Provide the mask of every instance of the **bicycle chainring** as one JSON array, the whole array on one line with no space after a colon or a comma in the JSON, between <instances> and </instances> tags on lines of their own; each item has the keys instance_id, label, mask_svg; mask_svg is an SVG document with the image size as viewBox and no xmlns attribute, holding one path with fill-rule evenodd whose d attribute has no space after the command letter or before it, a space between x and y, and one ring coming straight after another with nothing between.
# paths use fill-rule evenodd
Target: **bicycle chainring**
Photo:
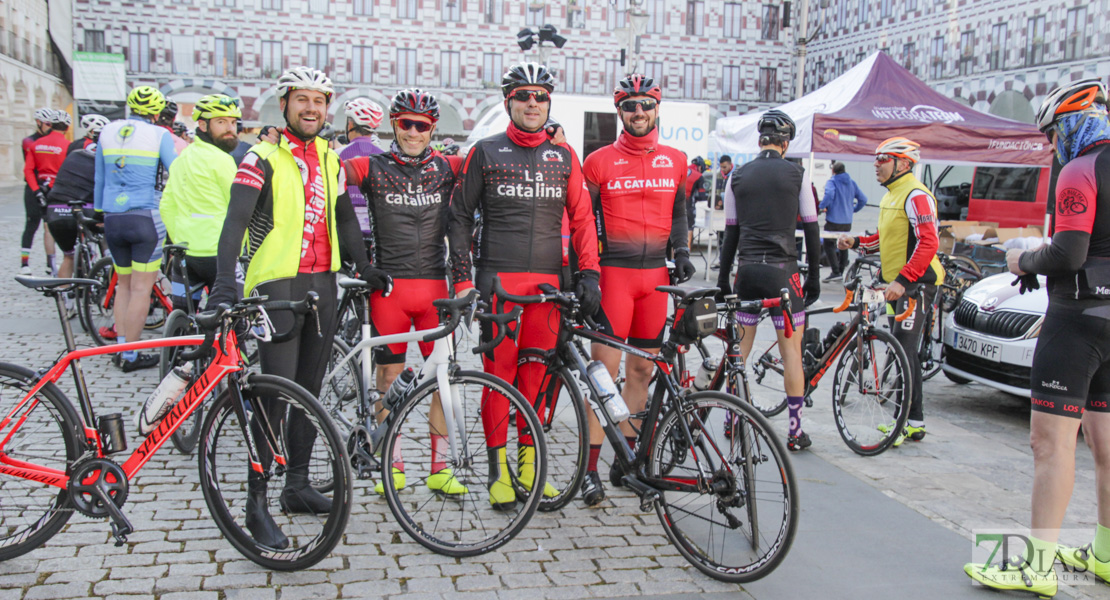
<instances>
[{"instance_id":1,"label":"bicycle chainring","mask_svg":"<svg viewBox=\"0 0 1110 600\"><path fill-rule=\"evenodd\" d=\"M358 479L371 479L374 473L379 472L381 468L379 461L373 457L373 442L369 432L364 426L355 426L351 431L347 441L347 448L352 468Z\"/></svg>"},{"instance_id":2,"label":"bicycle chainring","mask_svg":"<svg viewBox=\"0 0 1110 600\"><path fill-rule=\"evenodd\" d=\"M95 518L104 518L109 516L108 510L95 490L99 488L108 496L117 507L123 507L129 491L129 482L121 466L111 460L102 458L82 459L73 465L67 489L69 493L71 502L77 511L87 516Z\"/></svg>"}]
</instances>

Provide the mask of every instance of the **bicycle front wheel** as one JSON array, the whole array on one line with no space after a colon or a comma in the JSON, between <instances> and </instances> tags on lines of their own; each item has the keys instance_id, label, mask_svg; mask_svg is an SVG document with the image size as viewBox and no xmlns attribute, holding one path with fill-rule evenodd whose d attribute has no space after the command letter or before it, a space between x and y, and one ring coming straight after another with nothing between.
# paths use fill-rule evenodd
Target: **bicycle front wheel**
<instances>
[{"instance_id":1,"label":"bicycle front wheel","mask_svg":"<svg viewBox=\"0 0 1110 600\"><path fill-rule=\"evenodd\" d=\"M97 346L103 346L115 342L116 336L113 310L115 290L113 284L114 267L110 258L106 257L94 263L88 277L100 282L100 286L87 288L80 298L80 308L83 321L86 326L86 331Z\"/></svg>"},{"instance_id":2,"label":"bicycle front wheel","mask_svg":"<svg viewBox=\"0 0 1110 600\"><path fill-rule=\"evenodd\" d=\"M691 564L711 578L734 583L753 582L771 573L786 558L796 534L799 515L798 487L784 445L773 433L770 423L762 414L738 398L719 392L708 391L692 394L663 416L653 437L647 470L650 478L663 480L682 490L663 489L655 510L671 542Z\"/></svg>"},{"instance_id":3,"label":"bicycle front wheel","mask_svg":"<svg viewBox=\"0 0 1110 600\"><path fill-rule=\"evenodd\" d=\"M357 409L363 401L365 394L362 377L362 362L358 356L344 363L342 361L350 351L350 347L338 335L333 338L331 350L325 372L333 376L322 385L319 401L339 429L342 436L346 438L354 426L358 424Z\"/></svg>"},{"instance_id":4,"label":"bicycle front wheel","mask_svg":"<svg viewBox=\"0 0 1110 600\"><path fill-rule=\"evenodd\" d=\"M850 340L838 359L832 392L834 419L843 441L857 454L871 456L880 454L892 445L904 427L908 414L911 386L909 362L901 345L890 332L875 327L857 334Z\"/></svg>"},{"instance_id":5,"label":"bicycle front wheel","mask_svg":"<svg viewBox=\"0 0 1110 600\"><path fill-rule=\"evenodd\" d=\"M586 405L576 381L565 368L546 375L539 398L540 415L548 450L547 482L551 491L541 499L539 510L547 512L561 509L575 497L585 476L589 450L589 425Z\"/></svg>"},{"instance_id":6,"label":"bicycle front wheel","mask_svg":"<svg viewBox=\"0 0 1110 600\"><path fill-rule=\"evenodd\" d=\"M435 378L422 383L391 413L382 451L385 472L399 465L407 473L407 485L399 490L392 475L382 479L389 508L404 531L420 544L437 553L455 557L474 556L497 549L514 538L527 525L537 509L545 484L548 454L542 429L534 409L515 388L498 378L485 373L459 370L450 375L450 391L465 421L446 425L437 400L440 390ZM492 448L488 446L483 423L493 431L507 429L505 444ZM445 437L437 439L438 456L433 456L432 435L445 436L453 426L457 444L453 450ZM527 455L519 449L531 447Z\"/></svg>"},{"instance_id":7,"label":"bicycle front wheel","mask_svg":"<svg viewBox=\"0 0 1110 600\"><path fill-rule=\"evenodd\" d=\"M352 480L345 444L319 404L305 389L281 377L250 373L239 384L248 421L241 422L234 391L230 386L214 401L203 425L199 449L201 487L211 514L228 541L247 558L266 568L287 571L309 568L327 556L340 540L349 517L352 503ZM248 451L248 427L261 463L253 470ZM321 492L311 484L322 478L332 482L327 492ZM271 519L279 534L273 536L264 525ZM329 511L319 507L319 502L330 503ZM267 438L275 443L272 452Z\"/></svg>"},{"instance_id":8,"label":"bicycle front wheel","mask_svg":"<svg viewBox=\"0 0 1110 600\"><path fill-rule=\"evenodd\" d=\"M752 405L763 415L769 417L776 416L786 409L788 403L786 394L784 377L785 367L779 352L777 341L761 353L753 348L752 355L757 357L749 363L752 373L752 380L758 389L752 391L750 399Z\"/></svg>"},{"instance_id":9,"label":"bicycle front wheel","mask_svg":"<svg viewBox=\"0 0 1110 600\"><path fill-rule=\"evenodd\" d=\"M73 406L54 384L46 384L32 400L12 415L13 419L5 433L0 449L8 463L19 461L52 470L61 476L65 474L69 465L81 455L83 445L78 436L83 429L81 420ZM42 545L60 530L73 513L68 492L63 488L32 480L5 476L0 483L0 560L7 560L24 554ZM6 416L13 411L35 384L37 377L30 369L0 362L0 414Z\"/></svg>"}]
</instances>

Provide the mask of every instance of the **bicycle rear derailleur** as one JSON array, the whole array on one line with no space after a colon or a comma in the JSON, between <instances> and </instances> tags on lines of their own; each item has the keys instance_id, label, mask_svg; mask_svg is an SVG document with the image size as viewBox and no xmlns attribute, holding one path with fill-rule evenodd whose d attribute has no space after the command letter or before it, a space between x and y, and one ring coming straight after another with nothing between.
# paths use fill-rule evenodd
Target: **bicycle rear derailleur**
<instances>
[{"instance_id":1,"label":"bicycle rear derailleur","mask_svg":"<svg viewBox=\"0 0 1110 600\"><path fill-rule=\"evenodd\" d=\"M121 510L126 500L129 489L129 483L124 471L117 463L105 458L89 458L80 460L71 467L71 472L67 489L74 508L86 516L97 518L109 517L111 521L111 529L117 547L126 543L127 536L135 530Z\"/></svg>"}]
</instances>

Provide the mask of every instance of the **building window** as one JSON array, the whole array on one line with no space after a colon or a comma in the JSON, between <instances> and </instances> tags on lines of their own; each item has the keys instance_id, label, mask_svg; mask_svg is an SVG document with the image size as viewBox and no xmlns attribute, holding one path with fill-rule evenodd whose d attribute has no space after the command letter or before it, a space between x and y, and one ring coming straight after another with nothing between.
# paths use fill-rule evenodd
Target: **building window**
<instances>
[{"instance_id":1,"label":"building window","mask_svg":"<svg viewBox=\"0 0 1110 600\"><path fill-rule=\"evenodd\" d=\"M1066 35L1064 43L1064 56L1065 60L1072 60L1081 58L1086 54L1085 50L1087 18L1087 7L1079 7L1068 10L1066 20Z\"/></svg>"},{"instance_id":2,"label":"building window","mask_svg":"<svg viewBox=\"0 0 1110 600\"><path fill-rule=\"evenodd\" d=\"M837 22L839 30L847 28L848 20L848 16L849 0L837 0L836 4L837 14Z\"/></svg>"},{"instance_id":3,"label":"building window","mask_svg":"<svg viewBox=\"0 0 1110 600\"><path fill-rule=\"evenodd\" d=\"M372 83L373 63L373 50L371 46L354 46L352 49L351 72L351 81L357 83Z\"/></svg>"},{"instance_id":4,"label":"building window","mask_svg":"<svg viewBox=\"0 0 1110 600\"><path fill-rule=\"evenodd\" d=\"M1006 23L999 23L992 26L991 39L991 45L989 55L989 68L992 70L997 70L1005 68L1007 46L1008 28Z\"/></svg>"},{"instance_id":5,"label":"building window","mask_svg":"<svg viewBox=\"0 0 1110 600\"><path fill-rule=\"evenodd\" d=\"M741 89L741 67L737 66L724 66L722 82L722 99L727 100L739 100Z\"/></svg>"},{"instance_id":6,"label":"building window","mask_svg":"<svg viewBox=\"0 0 1110 600\"><path fill-rule=\"evenodd\" d=\"M824 60L816 62L816 71L817 87L824 86L827 80Z\"/></svg>"},{"instance_id":7,"label":"building window","mask_svg":"<svg viewBox=\"0 0 1110 600\"><path fill-rule=\"evenodd\" d=\"M584 8L578 0L568 0L567 13L567 28L576 28L581 29L585 27L585 13Z\"/></svg>"},{"instance_id":8,"label":"building window","mask_svg":"<svg viewBox=\"0 0 1110 600\"><path fill-rule=\"evenodd\" d=\"M902 55L902 63L905 68L912 73L915 73L915 58L916 50L915 43L911 43L903 44Z\"/></svg>"},{"instance_id":9,"label":"building window","mask_svg":"<svg viewBox=\"0 0 1110 600\"><path fill-rule=\"evenodd\" d=\"M87 52L95 52L102 53L107 52L107 47L105 41L105 35L103 30L85 30L84 35L84 50Z\"/></svg>"},{"instance_id":10,"label":"building window","mask_svg":"<svg viewBox=\"0 0 1110 600\"><path fill-rule=\"evenodd\" d=\"M869 4L870 0L859 0L858 7L858 23L863 24L867 22L869 18Z\"/></svg>"},{"instance_id":11,"label":"building window","mask_svg":"<svg viewBox=\"0 0 1110 600\"><path fill-rule=\"evenodd\" d=\"M309 11L314 14L325 14L328 12L329 4L329 0L309 0Z\"/></svg>"},{"instance_id":12,"label":"building window","mask_svg":"<svg viewBox=\"0 0 1110 600\"><path fill-rule=\"evenodd\" d=\"M262 0L261 5L262 10L275 10L279 11L282 10L282 0Z\"/></svg>"},{"instance_id":13,"label":"building window","mask_svg":"<svg viewBox=\"0 0 1110 600\"><path fill-rule=\"evenodd\" d=\"M353 13L357 16L373 16L373 0L353 0Z\"/></svg>"},{"instance_id":14,"label":"building window","mask_svg":"<svg viewBox=\"0 0 1110 600\"><path fill-rule=\"evenodd\" d=\"M319 43L308 43L308 50L307 65L311 68L327 72L328 70L328 45Z\"/></svg>"},{"instance_id":15,"label":"building window","mask_svg":"<svg viewBox=\"0 0 1110 600\"><path fill-rule=\"evenodd\" d=\"M1027 29L1026 52L1026 66L1034 66L1042 63L1044 59L1044 49L1046 17L1043 15L1029 18Z\"/></svg>"},{"instance_id":16,"label":"building window","mask_svg":"<svg viewBox=\"0 0 1110 600\"><path fill-rule=\"evenodd\" d=\"M943 36L936 36L932 41L931 54L931 78L938 79L942 77L944 72L944 40Z\"/></svg>"},{"instance_id":17,"label":"building window","mask_svg":"<svg viewBox=\"0 0 1110 600\"><path fill-rule=\"evenodd\" d=\"M834 63L834 72L837 77L843 74L845 70L844 60L843 57L837 57Z\"/></svg>"},{"instance_id":18,"label":"building window","mask_svg":"<svg viewBox=\"0 0 1110 600\"><path fill-rule=\"evenodd\" d=\"M461 21L461 0L447 0L443 3L441 17L443 21L456 22Z\"/></svg>"},{"instance_id":19,"label":"building window","mask_svg":"<svg viewBox=\"0 0 1110 600\"><path fill-rule=\"evenodd\" d=\"M966 31L961 33L960 42L959 75L964 76L969 75L973 72L975 64L974 45L974 35L973 31Z\"/></svg>"},{"instance_id":20,"label":"building window","mask_svg":"<svg viewBox=\"0 0 1110 600\"><path fill-rule=\"evenodd\" d=\"M702 64L685 64L684 69L683 90L685 99L701 99L703 94L702 73Z\"/></svg>"},{"instance_id":21,"label":"building window","mask_svg":"<svg viewBox=\"0 0 1110 600\"><path fill-rule=\"evenodd\" d=\"M149 72L150 68L149 61L150 57L149 38L148 34L131 33L129 36L129 54L128 52L129 65L128 69L133 72ZM29 61L29 52L27 52L28 58Z\"/></svg>"},{"instance_id":22,"label":"building window","mask_svg":"<svg viewBox=\"0 0 1110 600\"><path fill-rule=\"evenodd\" d=\"M866 52L860 52L856 54L855 61L853 66L861 63L865 60L867 56Z\"/></svg>"},{"instance_id":23,"label":"building window","mask_svg":"<svg viewBox=\"0 0 1110 600\"><path fill-rule=\"evenodd\" d=\"M460 52L456 51L441 51L441 67L442 71L441 84L443 87L456 88L460 86Z\"/></svg>"},{"instance_id":24,"label":"building window","mask_svg":"<svg viewBox=\"0 0 1110 600\"><path fill-rule=\"evenodd\" d=\"M914 11L918 11L918 0L906 0L906 4L905 8L906 12Z\"/></svg>"},{"instance_id":25,"label":"building window","mask_svg":"<svg viewBox=\"0 0 1110 600\"><path fill-rule=\"evenodd\" d=\"M737 39L741 38L742 24L742 4L734 2L729 2L724 5L724 37L727 38Z\"/></svg>"},{"instance_id":26,"label":"building window","mask_svg":"<svg viewBox=\"0 0 1110 600\"><path fill-rule=\"evenodd\" d=\"M652 79L657 86L663 87L663 66L662 62L645 62L644 76Z\"/></svg>"},{"instance_id":27,"label":"building window","mask_svg":"<svg viewBox=\"0 0 1110 600\"><path fill-rule=\"evenodd\" d=\"M416 50L412 49L398 49L397 64L397 84L400 86L411 86L416 84L417 62Z\"/></svg>"},{"instance_id":28,"label":"building window","mask_svg":"<svg viewBox=\"0 0 1110 600\"><path fill-rule=\"evenodd\" d=\"M648 0L648 6L647 10L649 14L649 19L647 29L647 33L657 33L661 34L665 32L665 22L667 11L666 0Z\"/></svg>"},{"instance_id":29,"label":"building window","mask_svg":"<svg viewBox=\"0 0 1110 600\"><path fill-rule=\"evenodd\" d=\"M886 19L892 17L892 10L893 0L880 0L880 18Z\"/></svg>"},{"instance_id":30,"label":"building window","mask_svg":"<svg viewBox=\"0 0 1110 600\"><path fill-rule=\"evenodd\" d=\"M617 84L624 76L624 69L620 64L620 60L606 60L605 67L605 88L602 93L608 93L616 89Z\"/></svg>"},{"instance_id":31,"label":"building window","mask_svg":"<svg viewBox=\"0 0 1110 600\"><path fill-rule=\"evenodd\" d=\"M761 31L761 39L766 40L778 40L780 27L779 24L779 7L775 5L764 5L763 10L763 15Z\"/></svg>"},{"instance_id":32,"label":"building window","mask_svg":"<svg viewBox=\"0 0 1110 600\"><path fill-rule=\"evenodd\" d=\"M268 79L276 78L281 75L283 68L283 61L282 42L278 41L263 41L261 47L261 65L262 77Z\"/></svg>"},{"instance_id":33,"label":"building window","mask_svg":"<svg viewBox=\"0 0 1110 600\"><path fill-rule=\"evenodd\" d=\"M175 35L171 37L172 57L172 73L180 75L193 75L195 67L194 60L194 39L192 35Z\"/></svg>"},{"instance_id":34,"label":"building window","mask_svg":"<svg viewBox=\"0 0 1110 600\"><path fill-rule=\"evenodd\" d=\"M610 32L616 29L628 26L628 0L616 0L609 3L608 9L606 11L606 26Z\"/></svg>"},{"instance_id":35,"label":"building window","mask_svg":"<svg viewBox=\"0 0 1110 600\"><path fill-rule=\"evenodd\" d=\"M221 77L235 76L237 59L235 39L229 38L215 38L215 45L214 75Z\"/></svg>"},{"instance_id":36,"label":"building window","mask_svg":"<svg viewBox=\"0 0 1110 600\"><path fill-rule=\"evenodd\" d=\"M499 53L485 53L483 59L482 82L496 85L500 85L501 80L504 73L503 62L503 55Z\"/></svg>"},{"instance_id":37,"label":"building window","mask_svg":"<svg viewBox=\"0 0 1110 600\"><path fill-rule=\"evenodd\" d=\"M491 24L499 24L503 23L504 5L504 0L485 0L486 4L485 17L485 22Z\"/></svg>"},{"instance_id":38,"label":"building window","mask_svg":"<svg viewBox=\"0 0 1110 600\"><path fill-rule=\"evenodd\" d=\"M704 23L705 19L704 10L704 2L699 0L687 0L687 21L686 34L700 36L704 34Z\"/></svg>"},{"instance_id":39,"label":"building window","mask_svg":"<svg viewBox=\"0 0 1110 600\"><path fill-rule=\"evenodd\" d=\"M546 4L538 4L533 3L529 4L526 4L526 25L530 27L537 27L542 25L545 23L546 15Z\"/></svg>"},{"instance_id":40,"label":"building window","mask_svg":"<svg viewBox=\"0 0 1110 600\"><path fill-rule=\"evenodd\" d=\"M777 101L777 68L760 68L760 73L758 93L760 102L772 102Z\"/></svg>"},{"instance_id":41,"label":"building window","mask_svg":"<svg viewBox=\"0 0 1110 600\"><path fill-rule=\"evenodd\" d=\"M236 4L236 0L214 0L214 6L217 7L235 8Z\"/></svg>"},{"instance_id":42,"label":"building window","mask_svg":"<svg viewBox=\"0 0 1110 600\"><path fill-rule=\"evenodd\" d=\"M417 0L398 0L397 14L398 18L415 19L417 16Z\"/></svg>"},{"instance_id":43,"label":"building window","mask_svg":"<svg viewBox=\"0 0 1110 600\"><path fill-rule=\"evenodd\" d=\"M566 69L565 82L568 93L575 93L579 94L583 93L584 87L584 58L566 58Z\"/></svg>"}]
</instances>

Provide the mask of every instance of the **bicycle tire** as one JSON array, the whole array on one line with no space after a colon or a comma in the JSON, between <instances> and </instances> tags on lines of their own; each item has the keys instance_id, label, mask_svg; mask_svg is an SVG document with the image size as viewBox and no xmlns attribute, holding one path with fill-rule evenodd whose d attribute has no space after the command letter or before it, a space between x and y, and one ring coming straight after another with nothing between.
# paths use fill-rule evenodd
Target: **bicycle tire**
<instances>
[{"instance_id":1,"label":"bicycle tire","mask_svg":"<svg viewBox=\"0 0 1110 600\"><path fill-rule=\"evenodd\" d=\"M750 399L751 403L760 413L769 418L780 414L787 408L788 402L785 389L784 374L784 364L777 350L779 344L775 342L765 350L753 361L749 362L752 373L751 383L771 391L769 393L759 394L753 392Z\"/></svg>"},{"instance_id":2,"label":"bicycle tire","mask_svg":"<svg viewBox=\"0 0 1110 600\"><path fill-rule=\"evenodd\" d=\"M482 372L458 370L449 375L452 392L463 407L464 431L457 433L459 453L456 458L447 457L447 462L458 482L464 486L463 492L448 498L427 487L428 477L418 478L412 476L417 469L409 468L407 486L398 491L392 476L387 475L382 478L386 499L390 509L401 528L418 543L437 553L455 557L475 556L495 550L512 540L529 522L538 508L545 481L548 454L541 426L533 408L517 390L501 379ZM508 400L508 410L500 423L507 426L506 454L508 463L512 462L513 437L520 443L519 432L510 415L525 419L526 431L531 431L535 449L535 479L531 490L525 490L514 468L506 469L518 500L505 510L495 510L490 504L487 488L493 468L483 426L483 419L492 418L485 400L496 393ZM407 465L426 467L430 459L429 429L433 394L440 387L434 377L417 386L391 414L382 449L382 457L393 457L395 444L401 443L406 455ZM383 460L383 475L390 471L391 461ZM421 460L412 460L417 452Z\"/></svg>"},{"instance_id":3,"label":"bicycle tire","mask_svg":"<svg viewBox=\"0 0 1110 600\"><path fill-rule=\"evenodd\" d=\"M575 378L571 375L570 370L564 367L554 372L546 373L540 388L541 392L538 398L544 410L541 419L548 451L547 481L557 492L556 496L541 498L539 510L545 512L559 510L568 504L577 494L585 477L589 450L589 423L585 401Z\"/></svg>"},{"instance_id":4,"label":"bicycle tire","mask_svg":"<svg viewBox=\"0 0 1110 600\"><path fill-rule=\"evenodd\" d=\"M155 292L153 287L162 286L165 291L164 281L169 281L165 273L160 271L152 287L150 295L150 305L148 310L148 314L144 322L143 330L153 330L162 328L165 323L168 316L166 307Z\"/></svg>"},{"instance_id":5,"label":"bicycle tire","mask_svg":"<svg viewBox=\"0 0 1110 600\"><path fill-rule=\"evenodd\" d=\"M101 283L100 287L90 287L86 289L86 293L82 294L80 310L86 326L86 331L97 346L104 346L115 342L115 338L107 339L100 332L101 327L110 328L114 326L114 317L113 310L114 298L105 305L106 295L112 292L111 283L114 268L111 258L104 257L94 263L88 277Z\"/></svg>"},{"instance_id":6,"label":"bicycle tire","mask_svg":"<svg viewBox=\"0 0 1110 600\"><path fill-rule=\"evenodd\" d=\"M231 390L225 390L213 403L205 419L198 449L201 488L210 513L227 540L248 559L266 568L284 571L300 570L312 566L327 556L341 539L348 521L352 504L352 479L345 444L321 406L304 388L284 378L250 372L244 377L240 388L244 398L252 407L252 432L266 417L277 433L277 443L290 463L289 470L297 469L296 458L288 450L286 432L292 418L315 432L307 467L317 471L324 470L330 474L332 509L324 515L298 514L279 509L280 486L275 484L287 470L276 461L262 457L262 474L267 510L291 543L289 548L273 548L256 541L245 524L245 507L249 491L248 474L251 470L245 450L246 441L239 423Z\"/></svg>"},{"instance_id":7,"label":"bicycle tire","mask_svg":"<svg viewBox=\"0 0 1110 600\"><path fill-rule=\"evenodd\" d=\"M834 420L844 442L856 453L865 456L874 456L882 453L892 445L902 431L908 417L911 388L909 361L902 346L889 331L875 327L855 333L838 358L832 392ZM857 357L857 349L861 343L866 343L861 359ZM857 389L857 398L848 397L853 387ZM874 348L879 344L885 347L881 352ZM855 368L862 362L860 370Z\"/></svg>"},{"instance_id":8,"label":"bicycle tire","mask_svg":"<svg viewBox=\"0 0 1110 600\"><path fill-rule=\"evenodd\" d=\"M79 432L83 431L82 421L73 405L53 383L47 383L37 395L38 404L19 414L27 417L4 443L1 449L9 459L21 460L62 472L83 454L84 444ZM59 531L74 513L67 490L28 479L5 477L1 486L0 508L0 561L20 556L41 546ZM39 379L31 369L0 362L0 411L7 416Z\"/></svg>"},{"instance_id":9,"label":"bicycle tire","mask_svg":"<svg viewBox=\"0 0 1110 600\"><path fill-rule=\"evenodd\" d=\"M81 243L77 244L74 260L74 278L89 278L92 270L92 264L88 247ZM80 308L82 305L82 297L89 289L84 286L78 286L75 290L74 295L74 299L77 310L78 321L83 331L88 332L89 328L85 320L84 312Z\"/></svg>"},{"instance_id":10,"label":"bicycle tire","mask_svg":"<svg viewBox=\"0 0 1110 600\"><path fill-rule=\"evenodd\" d=\"M176 449L183 454L191 454L195 448L203 421L204 406L202 403L171 435L171 441ZM189 315L178 309L171 312L166 321L164 337L168 338L195 334L198 330ZM184 348L169 346L161 348L159 370L159 378L163 380L171 370L181 363L176 358ZM198 373L199 364L195 364L193 373Z\"/></svg>"},{"instance_id":11,"label":"bicycle tire","mask_svg":"<svg viewBox=\"0 0 1110 600\"><path fill-rule=\"evenodd\" d=\"M344 365L336 375L322 386L319 398L321 404L332 419L344 438L348 436L353 426L357 424L356 408L365 402L366 394L361 375L361 358L356 356ZM338 335L334 337L325 373L331 373L339 363L351 350L347 343Z\"/></svg>"},{"instance_id":12,"label":"bicycle tire","mask_svg":"<svg viewBox=\"0 0 1110 600\"><path fill-rule=\"evenodd\" d=\"M737 397L714 391L692 393L663 416L652 439L647 468L648 477L668 479L688 484L701 481L699 472L712 473L714 480L692 492L661 490L656 513L670 541L694 568L715 579L732 583L745 583L763 578L775 570L786 557L796 536L800 509L796 479L785 447L774 433L767 418ZM671 460L673 432L682 432L681 422L684 417L699 451L685 453L681 460ZM663 466L671 462L677 463L671 474L665 474ZM732 508L744 509L740 516L733 512ZM715 454L721 463L713 464Z\"/></svg>"},{"instance_id":13,"label":"bicycle tire","mask_svg":"<svg viewBox=\"0 0 1110 600\"><path fill-rule=\"evenodd\" d=\"M950 264L954 264L955 268L945 274L946 281L939 290L943 300L941 304L944 313L952 312L957 308L965 290L972 285L982 279L983 275L981 266L969 257L957 255L948 255L947 260Z\"/></svg>"}]
</instances>

